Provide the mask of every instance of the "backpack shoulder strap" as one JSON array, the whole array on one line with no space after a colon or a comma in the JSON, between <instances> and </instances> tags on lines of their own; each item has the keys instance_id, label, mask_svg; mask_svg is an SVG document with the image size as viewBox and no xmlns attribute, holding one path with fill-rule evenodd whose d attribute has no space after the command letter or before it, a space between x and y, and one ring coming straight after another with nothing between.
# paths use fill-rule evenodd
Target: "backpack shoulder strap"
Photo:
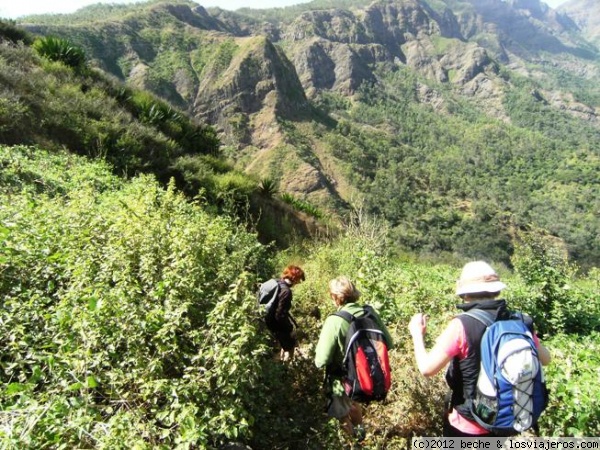
<instances>
[{"instance_id":1,"label":"backpack shoulder strap","mask_svg":"<svg viewBox=\"0 0 600 450\"><path fill-rule=\"evenodd\" d=\"M331 314L333 315L344 318L346 321L351 322L356 319L356 316L346 311L342 310L341 310ZM370 305L367 305L363 306L363 313L361 316L359 313L359 317L365 317L371 315L372 315L373 311L372 307Z\"/></svg>"},{"instance_id":2,"label":"backpack shoulder strap","mask_svg":"<svg viewBox=\"0 0 600 450\"><path fill-rule=\"evenodd\" d=\"M478 309L472 309L462 313L462 315L466 315L475 319L482 323L487 327L489 327L495 322L491 314L485 311Z\"/></svg>"},{"instance_id":3,"label":"backpack shoulder strap","mask_svg":"<svg viewBox=\"0 0 600 450\"><path fill-rule=\"evenodd\" d=\"M372 306L370 305L364 305L363 309L364 311L364 315L367 316L375 316L375 312Z\"/></svg>"},{"instance_id":4,"label":"backpack shoulder strap","mask_svg":"<svg viewBox=\"0 0 600 450\"><path fill-rule=\"evenodd\" d=\"M288 284L284 281L281 279L276 279L277 284L277 288L278 294L280 291L289 290L290 290L290 288Z\"/></svg>"},{"instance_id":5,"label":"backpack shoulder strap","mask_svg":"<svg viewBox=\"0 0 600 450\"><path fill-rule=\"evenodd\" d=\"M346 311L340 310L342 311L337 311L334 313L332 315L340 317L347 321L351 323L354 320L355 316L350 313Z\"/></svg>"}]
</instances>

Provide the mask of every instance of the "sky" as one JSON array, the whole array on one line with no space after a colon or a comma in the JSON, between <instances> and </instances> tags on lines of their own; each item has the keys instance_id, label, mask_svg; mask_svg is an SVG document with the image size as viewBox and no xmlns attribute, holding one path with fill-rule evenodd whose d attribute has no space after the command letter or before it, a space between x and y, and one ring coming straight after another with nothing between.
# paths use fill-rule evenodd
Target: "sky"
<instances>
[{"instance_id":1,"label":"sky","mask_svg":"<svg viewBox=\"0 0 600 450\"><path fill-rule=\"evenodd\" d=\"M15 19L25 15L36 14L61 13L71 13L82 7L92 4L101 3L119 3L119 4L140 2L140 0L0 0L0 17L3 18ZM306 2L310 0L196 0L197 3L205 7L218 6L223 9L232 10L238 9L243 7L258 8L264 8L281 7ZM552 7L556 7L568 0L541 0Z\"/></svg>"},{"instance_id":2,"label":"sky","mask_svg":"<svg viewBox=\"0 0 600 450\"><path fill-rule=\"evenodd\" d=\"M4 18L15 19L24 15L56 13L71 13L82 7L99 3L126 4L143 2L143 0L0 0L0 17ZM267 8L287 6L305 2L310 0L193 0L197 3L205 7L219 6L223 9L234 10L244 7L257 8Z\"/></svg>"}]
</instances>

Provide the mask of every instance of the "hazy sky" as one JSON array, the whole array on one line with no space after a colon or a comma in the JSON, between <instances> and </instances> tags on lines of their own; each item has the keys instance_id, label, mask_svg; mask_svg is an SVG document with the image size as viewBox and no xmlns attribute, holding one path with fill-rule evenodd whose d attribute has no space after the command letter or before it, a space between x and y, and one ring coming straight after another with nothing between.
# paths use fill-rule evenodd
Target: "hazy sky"
<instances>
[{"instance_id":1,"label":"hazy sky","mask_svg":"<svg viewBox=\"0 0 600 450\"><path fill-rule=\"evenodd\" d=\"M0 17L14 19L24 15L35 14L58 13L70 13L84 6L99 3L133 3L140 2L140 0L0 0ZM310 1L308 0L198 0L195 2L205 7L214 6L218 6L224 9L233 10L243 7L258 8L266 8L287 6ZM554 8L568 0L542 0Z\"/></svg>"}]
</instances>

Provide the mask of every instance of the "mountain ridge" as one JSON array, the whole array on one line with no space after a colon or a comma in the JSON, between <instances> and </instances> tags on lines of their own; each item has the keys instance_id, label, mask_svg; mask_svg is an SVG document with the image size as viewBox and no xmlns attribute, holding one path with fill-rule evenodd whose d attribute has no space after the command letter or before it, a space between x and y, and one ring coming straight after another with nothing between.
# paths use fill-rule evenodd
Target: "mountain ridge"
<instances>
[{"instance_id":1,"label":"mountain ridge","mask_svg":"<svg viewBox=\"0 0 600 450\"><path fill-rule=\"evenodd\" d=\"M58 34L81 44L97 65L123 80L162 96L218 130L226 153L242 170L277 179L280 189L314 203L335 215L343 212L356 196L366 198L370 210L389 219L405 243L420 247L420 239L412 241L400 227L416 228L418 235L431 233L429 214L437 215L441 207L454 217L447 226L436 218L435 233L443 233L443 226L470 228L471 211L454 210L453 204L479 204L483 199L474 187L467 194L447 180L448 192L435 194L439 187L410 180L417 197L442 196L418 207L408 197L402 206L382 206L374 193L392 153L431 153L432 165L442 164L444 148L429 148L436 143L478 147L480 152L498 152L496 145L512 145L509 136L523 129L540 134L544 147L561 149L552 153L552 169L543 168L541 156L532 170L543 170L542 185L551 186L551 175L569 153L564 136L579 128L583 131L572 146L580 151L587 147L594 155L599 144L593 136L600 122L600 96L592 81L600 74L599 49L585 37L575 20L564 10L554 10L538 0L484 0L339 2L318 0L305 4L270 10L223 11L217 8L206 8L189 1L156 1L120 9L122 20L113 11L109 21L90 21L89 15L100 7L79 11L68 26L48 19L22 25L39 34ZM505 129L506 141L484 147L463 137L436 139L423 129L402 129L420 115L442 126L431 114L456 118L465 135L487 120L493 128ZM530 217L535 196L518 200L531 206L523 209L505 194L498 193L500 210L492 215L495 227L502 227L502 209L514 214L520 224L530 220L561 234L540 208L539 217ZM404 124L392 117L381 116L377 108L408 114ZM431 249L456 251L456 244L438 243ZM526 180L526 193L539 189L533 180ZM459 177L470 166L465 150ZM416 167L405 175L411 180L423 169ZM410 158L397 161L399 165L412 166ZM484 179L487 175L478 167L476 177ZM422 218L412 224L411 213ZM409 109L393 102L409 102ZM338 191L336 185L353 186ZM569 3L573 9L584 1ZM401 92L391 87L400 82ZM565 129L559 132L552 121ZM364 115L366 109L376 120Z\"/></svg>"}]
</instances>

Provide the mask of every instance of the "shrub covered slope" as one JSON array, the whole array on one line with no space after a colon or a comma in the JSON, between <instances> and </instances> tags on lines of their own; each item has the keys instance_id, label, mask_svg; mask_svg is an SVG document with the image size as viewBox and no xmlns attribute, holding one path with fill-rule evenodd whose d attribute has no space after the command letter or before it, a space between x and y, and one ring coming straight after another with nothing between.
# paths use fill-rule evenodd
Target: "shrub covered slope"
<instances>
[{"instance_id":1,"label":"shrub covered slope","mask_svg":"<svg viewBox=\"0 0 600 450\"><path fill-rule=\"evenodd\" d=\"M442 376L427 382L416 373L406 326L412 313L424 310L432 316L430 335L434 337L454 311L453 284L461 265L390 257L380 225L358 220L343 237L271 256L255 237L226 218L207 213L201 203L191 203L172 186L164 188L146 174L128 181L114 177L105 163L88 161L76 156L24 147L0 147L0 298L0 337L2 341L0 411L0 438L3 448L218 448L234 440L256 448L341 448L335 422L328 422L323 412L322 374L312 366L313 351L321 321L332 309L325 292L328 279L343 272L356 280L365 300L379 308L399 347L392 353L394 388L386 404L370 405L365 415L369 431L366 448L405 448L407 438L417 435L434 435L440 432L439 414L444 390ZM597 388L600 304L597 269L583 279L576 279L573 268L542 234L530 232L520 236L514 274L502 268L510 304L533 315L555 359L547 374L553 397L541 423L543 435L571 436L596 435L600 430ZM254 298L255 283L292 261L304 266L308 281L297 287L294 313L300 324L301 353L292 366L283 366L272 357L276 350L261 322Z\"/></svg>"},{"instance_id":2,"label":"shrub covered slope","mask_svg":"<svg viewBox=\"0 0 600 450\"><path fill-rule=\"evenodd\" d=\"M129 5L96 5L69 16L30 17L23 24L36 33L66 37L84 48L94 63L133 86L144 87L215 126L237 168L273 178L287 191L334 214L347 211L347 206L361 197L370 212L384 217L393 229L396 245L422 254L447 252L475 258L487 255L508 264L512 253L511 229L532 223L563 239L573 259L591 268L600 261L597 175L600 168L600 93L597 81L600 70L599 51L568 16L555 13L541 1L421 0L415 1L319 0L285 8L230 11L204 8L187 0L159 0Z\"/></svg>"}]
</instances>

